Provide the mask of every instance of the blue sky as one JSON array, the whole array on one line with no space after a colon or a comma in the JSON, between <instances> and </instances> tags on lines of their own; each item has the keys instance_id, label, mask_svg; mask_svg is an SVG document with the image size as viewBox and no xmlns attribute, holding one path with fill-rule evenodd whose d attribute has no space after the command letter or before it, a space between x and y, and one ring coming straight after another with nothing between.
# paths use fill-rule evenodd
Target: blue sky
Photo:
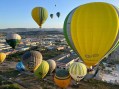
<instances>
[{"instance_id":1,"label":"blue sky","mask_svg":"<svg viewBox=\"0 0 119 89\"><path fill-rule=\"evenodd\" d=\"M49 16L47 20L43 25L43 28L61 28L63 27L63 23L67 14L73 9L78 6L82 4L84 4L90 2L107 2L112 4L118 7L119 7L119 0L0 0L0 29L5 28L38 28L38 26L34 21L31 16L31 12L34 7L38 6L45 7L48 11L49 14L53 13L54 14L54 18L52 20ZM57 13L55 12L61 12L61 14L60 18L57 18L55 14ZM56 8L55 6L56 3Z\"/></svg>"}]
</instances>

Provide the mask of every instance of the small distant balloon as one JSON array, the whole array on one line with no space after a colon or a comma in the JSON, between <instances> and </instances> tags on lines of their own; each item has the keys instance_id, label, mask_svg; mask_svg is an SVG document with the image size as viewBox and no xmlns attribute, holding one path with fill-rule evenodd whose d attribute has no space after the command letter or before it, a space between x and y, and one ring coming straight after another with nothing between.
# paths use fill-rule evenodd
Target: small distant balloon
<instances>
[{"instance_id":1,"label":"small distant balloon","mask_svg":"<svg viewBox=\"0 0 119 89\"><path fill-rule=\"evenodd\" d=\"M57 12L56 15L59 19L60 16L60 12Z\"/></svg>"},{"instance_id":2,"label":"small distant balloon","mask_svg":"<svg viewBox=\"0 0 119 89\"><path fill-rule=\"evenodd\" d=\"M50 14L51 20L53 18L53 14Z\"/></svg>"}]
</instances>

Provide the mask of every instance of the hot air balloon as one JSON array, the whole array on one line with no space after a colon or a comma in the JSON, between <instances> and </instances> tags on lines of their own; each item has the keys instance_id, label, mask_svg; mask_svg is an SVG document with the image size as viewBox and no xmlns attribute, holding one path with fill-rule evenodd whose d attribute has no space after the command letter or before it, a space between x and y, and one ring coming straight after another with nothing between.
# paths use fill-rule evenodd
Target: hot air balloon
<instances>
[{"instance_id":1,"label":"hot air balloon","mask_svg":"<svg viewBox=\"0 0 119 89\"><path fill-rule=\"evenodd\" d=\"M48 17L48 13L46 9L42 7L35 7L32 11L32 17L34 20L40 27L41 28L43 23L45 22Z\"/></svg>"},{"instance_id":2,"label":"hot air balloon","mask_svg":"<svg viewBox=\"0 0 119 89\"><path fill-rule=\"evenodd\" d=\"M49 73L51 73L55 70L56 66L56 62L55 61L50 59L50 60L47 61L49 65Z\"/></svg>"},{"instance_id":3,"label":"hot air balloon","mask_svg":"<svg viewBox=\"0 0 119 89\"><path fill-rule=\"evenodd\" d=\"M57 12L56 14L59 19L60 16L60 12Z\"/></svg>"},{"instance_id":4,"label":"hot air balloon","mask_svg":"<svg viewBox=\"0 0 119 89\"><path fill-rule=\"evenodd\" d=\"M59 69L58 71L57 69L55 76L54 75L54 80L56 84L57 85L62 88L64 88L68 87L69 83L70 85L71 80L71 76L70 76L68 71L63 69Z\"/></svg>"},{"instance_id":5,"label":"hot air balloon","mask_svg":"<svg viewBox=\"0 0 119 89\"><path fill-rule=\"evenodd\" d=\"M75 62L71 64L69 68L69 72L71 76L75 81L79 81L84 78L84 77L87 73L87 69L85 65L83 63L77 62Z\"/></svg>"},{"instance_id":6,"label":"hot air balloon","mask_svg":"<svg viewBox=\"0 0 119 89\"><path fill-rule=\"evenodd\" d=\"M42 54L40 52L36 51L30 51L26 52L24 55L23 53L22 60L22 61L27 70L31 71L32 72L36 70L41 63L42 61Z\"/></svg>"},{"instance_id":7,"label":"hot air balloon","mask_svg":"<svg viewBox=\"0 0 119 89\"><path fill-rule=\"evenodd\" d=\"M6 54L4 53L0 53L0 63L1 63L5 60L6 56Z\"/></svg>"},{"instance_id":8,"label":"hot air balloon","mask_svg":"<svg viewBox=\"0 0 119 89\"><path fill-rule=\"evenodd\" d=\"M65 20L64 25L64 34L66 39L68 43L71 47L79 56L84 62L88 68L89 68L98 64L109 51L114 47L117 42L116 39L118 39L119 20L118 11L113 5L107 3L101 2L94 2L86 4L85 4L78 7L72 10L68 15Z\"/></svg>"},{"instance_id":9,"label":"hot air balloon","mask_svg":"<svg viewBox=\"0 0 119 89\"><path fill-rule=\"evenodd\" d=\"M44 78L48 72L49 70L49 66L48 62L43 60L40 66L36 69L34 73L35 75L36 76L40 79Z\"/></svg>"},{"instance_id":10,"label":"hot air balloon","mask_svg":"<svg viewBox=\"0 0 119 89\"><path fill-rule=\"evenodd\" d=\"M20 72L25 71L25 67L22 62L18 62L16 66L16 69Z\"/></svg>"},{"instance_id":11,"label":"hot air balloon","mask_svg":"<svg viewBox=\"0 0 119 89\"><path fill-rule=\"evenodd\" d=\"M7 34L6 39L6 41L14 50L15 48L21 41L21 36L18 34L12 33L8 33L10 34Z\"/></svg>"},{"instance_id":12,"label":"hot air balloon","mask_svg":"<svg viewBox=\"0 0 119 89\"><path fill-rule=\"evenodd\" d=\"M116 50L119 45L119 40L117 39L114 44L114 45L110 50L104 57L106 57L114 51Z\"/></svg>"},{"instance_id":13,"label":"hot air balloon","mask_svg":"<svg viewBox=\"0 0 119 89\"><path fill-rule=\"evenodd\" d=\"M50 14L51 20L53 18L53 14Z\"/></svg>"}]
</instances>

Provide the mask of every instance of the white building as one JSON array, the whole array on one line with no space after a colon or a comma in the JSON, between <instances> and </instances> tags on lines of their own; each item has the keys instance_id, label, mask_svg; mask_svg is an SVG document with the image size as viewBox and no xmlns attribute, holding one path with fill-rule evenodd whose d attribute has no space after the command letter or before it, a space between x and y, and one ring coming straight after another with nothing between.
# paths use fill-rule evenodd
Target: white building
<instances>
[{"instance_id":1,"label":"white building","mask_svg":"<svg viewBox=\"0 0 119 89\"><path fill-rule=\"evenodd\" d=\"M79 57L72 55L68 56L67 56L60 60L56 61L57 67L57 68L64 69L68 69L70 65L74 62L78 61L79 59Z\"/></svg>"}]
</instances>

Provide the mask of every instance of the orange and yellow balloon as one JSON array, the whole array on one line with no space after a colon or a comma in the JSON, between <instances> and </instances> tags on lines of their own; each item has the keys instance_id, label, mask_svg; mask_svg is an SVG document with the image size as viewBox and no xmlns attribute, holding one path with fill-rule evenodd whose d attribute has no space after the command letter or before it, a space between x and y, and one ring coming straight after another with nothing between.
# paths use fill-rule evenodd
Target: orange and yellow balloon
<instances>
[{"instance_id":1,"label":"orange and yellow balloon","mask_svg":"<svg viewBox=\"0 0 119 89\"><path fill-rule=\"evenodd\" d=\"M67 88L71 81L71 77L68 71L63 69L59 69L58 71L57 69L55 76L54 75L54 80L56 84L57 85L62 88Z\"/></svg>"}]
</instances>

